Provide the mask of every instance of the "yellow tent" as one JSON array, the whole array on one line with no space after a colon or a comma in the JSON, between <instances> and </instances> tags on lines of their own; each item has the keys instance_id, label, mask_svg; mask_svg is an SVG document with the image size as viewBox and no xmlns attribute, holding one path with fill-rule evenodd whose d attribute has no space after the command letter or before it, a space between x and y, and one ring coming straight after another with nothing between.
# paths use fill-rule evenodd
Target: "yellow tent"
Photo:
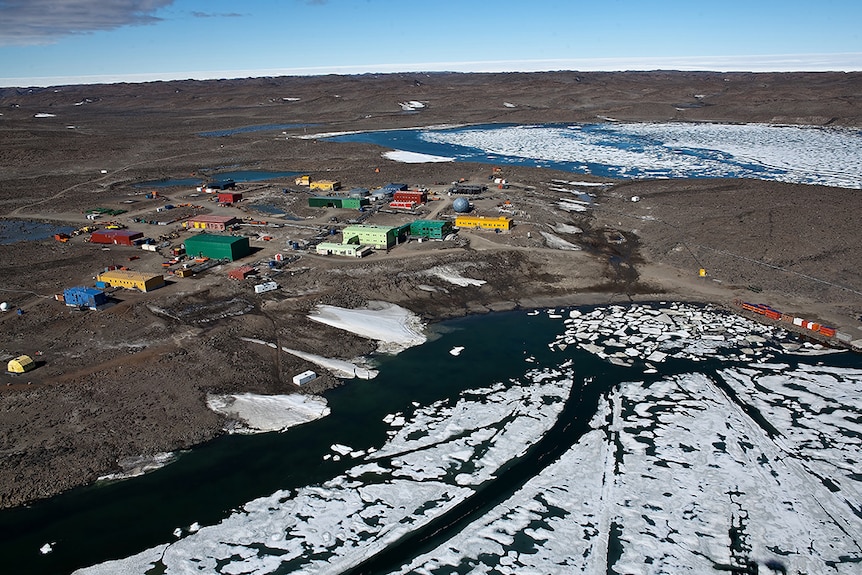
<instances>
[{"instance_id":1,"label":"yellow tent","mask_svg":"<svg viewBox=\"0 0 862 575\"><path fill-rule=\"evenodd\" d=\"M36 365L32 358L26 355L22 355L9 361L7 367L7 371L11 373L24 373L33 369L37 366Z\"/></svg>"}]
</instances>

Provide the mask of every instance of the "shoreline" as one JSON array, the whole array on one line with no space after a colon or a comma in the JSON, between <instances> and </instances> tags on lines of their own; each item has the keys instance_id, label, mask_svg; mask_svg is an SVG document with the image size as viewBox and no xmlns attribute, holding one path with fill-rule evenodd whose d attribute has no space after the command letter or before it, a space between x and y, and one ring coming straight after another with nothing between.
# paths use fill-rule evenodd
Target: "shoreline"
<instances>
[{"instance_id":1,"label":"shoreline","mask_svg":"<svg viewBox=\"0 0 862 575\"><path fill-rule=\"evenodd\" d=\"M560 210L558 182L591 178L547 168L499 166L512 188L492 188L474 202L475 214L496 214L507 204L520 214L510 232L497 234L463 230L451 241L404 244L361 260L336 259L284 246L340 230L354 213L305 205L309 191L290 179L238 186L248 198L231 207L205 203L207 197L182 187L160 190L163 197L148 200L135 182L182 177L211 165L298 172L369 190L392 181L431 188L439 199L409 215L377 211L368 222L398 226L415 217L455 217L446 186L461 179L486 185L498 174L491 165L462 162L403 163L381 156L386 150L370 144L334 143L295 130L284 136L251 132L212 139L195 135L232 125L277 124L289 113L293 124L316 124L326 133L480 124L593 123L603 117L628 122L773 123L862 127L862 106L846 95L862 92L862 74L598 73L561 72L529 74L434 74L419 86L403 75L311 78L86 86L23 93L0 88L6 154L0 217L84 224L86 210L104 206L129 210L116 218L145 234L179 246L188 232L131 219L156 220L166 203L204 206L184 210L283 223L282 227L242 227L254 251L248 261L268 274L267 263L277 253L301 256L278 270L278 291L255 295L253 279L227 280L230 263L189 279L169 275L169 285L147 294L116 290L112 307L94 313L73 312L51 297L69 286L92 284L96 270L119 265L159 274L171 256L128 247L94 245L77 236L64 244L50 239L0 247L1 298L24 312L0 314L0 353L35 355L41 364L24 378L7 376L0 388L0 454L0 509L46 499L120 470L119 460L191 448L222 434L226 418L206 408L206 396L247 393L282 395L298 391L291 378L317 366L305 358L357 358L375 352L375 342L307 318L318 304L356 310L375 300L410 309L426 322L498 311L657 301L711 303L735 312L734 299L751 299L862 337L862 296L840 287L862 285L857 221L862 205L860 190L738 179L616 181L596 190L597 201L588 213ZM316 395L346 383L326 372L299 391ZM300 225L255 211L254 202L270 204L301 220ZM583 251L554 250L542 233L550 231ZM273 91L287 90L298 99L289 103L268 100ZM695 94L708 94L702 107L677 109ZM422 109L405 114L397 102L428 102ZM32 118L49 107L58 120Z\"/></svg>"}]
</instances>

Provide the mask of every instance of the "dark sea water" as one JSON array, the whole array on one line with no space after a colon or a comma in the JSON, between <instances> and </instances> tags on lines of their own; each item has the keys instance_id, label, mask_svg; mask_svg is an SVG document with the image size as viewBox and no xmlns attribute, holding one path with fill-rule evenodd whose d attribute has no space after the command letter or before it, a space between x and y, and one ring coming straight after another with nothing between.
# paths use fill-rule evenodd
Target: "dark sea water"
<instances>
[{"instance_id":1,"label":"dark sea water","mask_svg":"<svg viewBox=\"0 0 862 575\"><path fill-rule=\"evenodd\" d=\"M46 574L67 573L73 569L128 555L174 539L171 532L178 526L215 523L252 498L321 482L344 472L352 463L323 460L331 444L340 443L362 449L383 444L387 427L381 421L386 414L404 410L414 402L425 404L456 395L460 390L504 380L523 369L524 354L549 355L547 345L556 331L545 316L528 317L523 313L505 313L454 320L435 326L440 338L397 355L380 357L380 375L374 380L352 380L325 395L332 412L328 417L283 432L246 436L224 436L183 455L165 468L137 478L83 488L31 506L0 513L0 564L10 573ZM478 358L486 358L469 370L453 369L452 364L436 361L455 345L468 346ZM38 549L47 542L57 542L52 553L42 556Z\"/></svg>"},{"instance_id":2,"label":"dark sea water","mask_svg":"<svg viewBox=\"0 0 862 575\"><path fill-rule=\"evenodd\" d=\"M69 573L81 567L128 556L176 539L172 532L178 527L216 524L249 501L284 489L289 491L320 484L343 474L357 462L327 458L333 444L346 444L357 450L375 449L386 443L388 426L383 421L388 414L408 412L422 406L451 402L466 390L485 388L523 377L526 367L555 369L570 361L575 382L556 423L529 451L504 466L495 478L452 512L418 530L355 570L364 573L385 573L452 536L496 504L509 497L572 446L587 432L600 400L623 382L638 378L646 384L694 370L715 377L718 370L735 364L719 357L667 360L656 374L613 365L572 345L563 351L549 346L561 333L561 321L543 313L536 315L518 311L467 317L443 322L432 327L433 337L423 345L406 350L399 355L378 357L380 374L375 380L354 380L326 394L331 410L330 416L283 432L246 436L225 436L180 455L177 461L160 470L133 479L95 484L24 508L0 512L0 555L3 572L37 574ZM819 365L862 368L862 359L853 353L818 357ZM774 360L792 370L801 361L795 356L782 356ZM38 549L50 542L54 551L43 555ZM456 361L448 350L464 347Z\"/></svg>"}]
</instances>

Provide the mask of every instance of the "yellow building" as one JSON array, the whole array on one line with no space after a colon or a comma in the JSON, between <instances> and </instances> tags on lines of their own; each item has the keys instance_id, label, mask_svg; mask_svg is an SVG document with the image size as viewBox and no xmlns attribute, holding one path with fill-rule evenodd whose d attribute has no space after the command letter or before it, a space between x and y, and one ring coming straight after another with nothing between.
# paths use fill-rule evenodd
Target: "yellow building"
<instances>
[{"instance_id":1,"label":"yellow building","mask_svg":"<svg viewBox=\"0 0 862 575\"><path fill-rule=\"evenodd\" d=\"M9 361L7 367L7 371L11 373L24 373L34 369L36 365L32 358L26 355L22 355Z\"/></svg>"},{"instance_id":2,"label":"yellow building","mask_svg":"<svg viewBox=\"0 0 862 575\"><path fill-rule=\"evenodd\" d=\"M126 270L113 270L97 275L96 280L103 283L105 286L116 287L120 287L130 289L137 289L143 292L149 291L165 286L164 276L158 275L152 275Z\"/></svg>"},{"instance_id":3,"label":"yellow building","mask_svg":"<svg viewBox=\"0 0 862 575\"><path fill-rule=\"evenodd\" d=\"M512 226L512 219L502 216L494 218L481 216L457 216L455 222L455 226L459 228L476 228L500 230L510 230Z\"/></svg>"},{"instance_id":4,"label":"yellow building","mask_svg":"<svg viewBox=\"0 0 862 575\"><path fill-rule=\"evenodd\" d=\"M306 174L305 175L301 175L295 178L295 185L308 186L310 185L310 176Z\"/></svg>"},{"instance_id":5,"label":"yellow building","mask_svg":"<svg viewBox=\"0 0 862 575\"><path fill-rule=\"evenodd\" d=\"M341 184L339 181L327 180L318 180L310 182L310 190L316 190L330 192L338 190L341 188Z\"/></svg>"}]
</instances>

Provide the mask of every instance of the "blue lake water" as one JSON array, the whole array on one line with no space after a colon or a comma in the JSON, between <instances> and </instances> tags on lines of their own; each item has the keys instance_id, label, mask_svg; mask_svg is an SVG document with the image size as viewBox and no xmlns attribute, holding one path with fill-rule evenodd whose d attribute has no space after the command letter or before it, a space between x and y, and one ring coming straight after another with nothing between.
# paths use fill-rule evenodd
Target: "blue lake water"
<instances>
[{"instance_id":1,"label":"blue lake water","mask_svg":"<svg viewBox=\"0 0 862 575\"><path fill-rule=\"evenodd\" d=\"M60 233L69 233L76 228L69 226L59 225L36 221L28 220L0 220L0 245L10 245L19 242L40 240L50 238L55 234Z\"/></svg>"},{"instance_id":2,"label":"blue lake water","mask_svg":"<svg viewBox=\"0 0 862 575\"><path fill-rule=\"evenodd\" d=\"M216 180L227 180L231 179L239 183L255 182L281 179L286 178L292 178L300 174L300 172L288 171L239 170L214 173L207 173L208 177L207 179L195 177L158 180L137 183L132 186L138 188L195 187L200 186L211 179Z\"/></svg>"},{"instance_id":3,"label":"blue lake water","mask_svg":"<svg viewBox=\"0 0 862 575\"><path fill-rule=\"evenodd\" d=\"M296 123L292 124L270 124L247 126L198 133L198 135L204 137L225 137L237 134L272 131L277 131L290 130L313 126L313 124L301 124Z\"/></svg>"}]
</instances>

